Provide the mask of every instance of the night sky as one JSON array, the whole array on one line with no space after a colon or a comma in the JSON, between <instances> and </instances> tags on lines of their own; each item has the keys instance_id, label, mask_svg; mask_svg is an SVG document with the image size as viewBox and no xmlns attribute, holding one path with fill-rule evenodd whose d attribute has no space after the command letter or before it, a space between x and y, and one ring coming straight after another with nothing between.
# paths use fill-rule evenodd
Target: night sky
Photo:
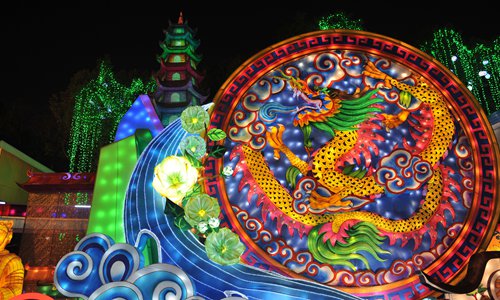
<instances>
[{"instance_id":1,"label":"night sky","mask_svg":"<svg viewBox=\"0 0 500 300\"><path fill-rule=\"evenodd\" d=\"M69 1L58 4L47 1L34 4L26 1L18 1L1 8L2 56L2 81L3 95L0 99L0 138L42 163L58 171L64 171L64 159L58 160L56 155L45 155L37 132L40 121L49 126L57 126L53 121L48 108L48 101L52 94L65 90L72 75L83 69L94 69L101 58L109 58L115 71L135 70L149 75L160 69L155 57L161 53L159 42L165 38L163 31L168 27L169 21L176 22L181 11L191 28L198 30L195 36L201 43L198 52L203 57L198 69L205 72L205 80L211 91L209 99L214 96L216 91L237 66L263 49L297 34L317 30L317 20L331 13L342 11L353 19L361 19L365 30L400 40L416 47L427 41L431 41L434 30L446 27L460 32L467 44L490 43L499 35L500 23L492 1L470 1L465 5L428 1L370 1L304 1L298 4L288 1L164 1L137 1L132 5L122 4L127 2L86 1L79 4ZM54 150L64 157L64 150Z\"/></svg>"}]
</instances>

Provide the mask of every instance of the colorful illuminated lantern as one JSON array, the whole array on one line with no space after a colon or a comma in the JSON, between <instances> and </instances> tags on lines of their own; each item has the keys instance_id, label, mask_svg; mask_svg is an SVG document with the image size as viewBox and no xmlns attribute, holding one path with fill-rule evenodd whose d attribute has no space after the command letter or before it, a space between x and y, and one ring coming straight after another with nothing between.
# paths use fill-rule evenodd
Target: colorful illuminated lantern
<instances>
[{"instance_id":1,"label":"colorful illuminated lantern","mask_svg":"<svg viewBox=\"0 0 500 300\"><path fill-rule=\"evenodd\" d=\"M425 53L394 39L372 33L352 30L329 30L304 34L267 48L244 63L226 82L215 98L208 129L220 129L228 135L223 141L209 141L207 147L222 146L227 150L223 156L205 158L203 174L203 191L220 202L222 218L219 225L236 233L247 247L238 266L225 269L212 263L203 247L195 247L197 238L176 230L171 218L162 214L159 197L148 185L152 178L151 167L179 150L175 147L190 133L180 130L180 120L173 123L153 141L145 151L131 179L132 192L127 195L124 212L139 212L140 218L128 213L125 225L127 239L132 243L140 230L149 230L157 236L165 252L174 245L181 255L168 252L165 262L173 262L190 274L203 269L203 277L211 284L200 287L200 293L215 295L219 289L244 290L247 296L262 297L262 288L281 287L273 295L309 298L319 292L326 299L357 297L368 299L419 299L435 296L437 292L420 278L422 272L444 283L457 282L466 270L468 258L485 248L498 221L498 144L484 113L468 89L451 72ZM230 167L232 171L220 176L223 170ZM255 269L266 270L265 276Z\"/></svg>"}]
</instances>

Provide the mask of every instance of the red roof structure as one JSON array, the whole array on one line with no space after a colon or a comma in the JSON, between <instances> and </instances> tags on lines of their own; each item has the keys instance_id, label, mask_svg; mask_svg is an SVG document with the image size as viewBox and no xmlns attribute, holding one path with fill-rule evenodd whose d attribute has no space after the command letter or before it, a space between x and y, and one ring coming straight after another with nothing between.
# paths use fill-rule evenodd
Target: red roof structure
<instances>
[{"instance_id":1,"label":"red roof structure","mask_svg":"<svg viewBox=\"0 0 500 300\"><path fill-rule=\"evenodd\" d=\"M59 190L67 192L92 192L94 187L95 177L95 173L51 173L33 172L29 169L28 174L28 181L18 185L26 191L35 193L40 192L55 191Z\"/></svg>"}]
</instances>

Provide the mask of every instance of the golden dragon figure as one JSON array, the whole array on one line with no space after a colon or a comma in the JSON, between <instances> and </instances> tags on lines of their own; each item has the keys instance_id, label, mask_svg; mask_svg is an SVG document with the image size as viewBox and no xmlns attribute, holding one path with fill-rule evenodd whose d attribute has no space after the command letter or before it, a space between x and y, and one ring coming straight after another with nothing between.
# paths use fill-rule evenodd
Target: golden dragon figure
<instances>
[{"instance_id":1,"label":"golden dragon figure","mask_svg":"<svg viewBox=\"0 0 500 300\"><path fill-rule=\"evenodd\" d=\"M408 233L418 230L429 221L436 211L442 198L443 190L443 175L438 163L449 148L455 129L451 114L441 94L432 88L423 78L415 85L403 83L377 69L369 60L363 72L365 76L383 80L384 87L389 88L395 87L401 91L410 94L421 102L426 103L430 108L434 122L432 135L427 147L418 156L432 167L432 176L427 183L427 190L424 201L414 213L406 219L392 220L375 213L366 211L349 211L319 214L310 213L300 214L293 210L293 199L285 188L274 178L261 153L255 151L248 146L242 144L242 152L247 163L246 165L256 181L275 206L295 221L312 226L329 223L332 232L339 232L343 224L350 220L370 223L380 230L390 233ZM336 167L336 162L353 148L358 138L358 132L354 125L349 128L338 126L333 128L333 138L314 153L309 161L305 161L296 156L285 144L282 137L285 130L282 124L268 129L266 136L268 143L274 150L275 157L279 157L282 152L294 166L304 175L309 174L321 185L330 192L330 196L324 196L313 190L309 198L310 206L314 208L324 208L332 205L341 206L350 204L344 198L351 196L363 197L384 193L386 188L378 183L373 175L357 178L344 173ZM294 124L301 126L311 121L321 121L313 124L335 123L336 112L341 108L344 102L339 97L330 99L323 108L324 114L308 114L308 109L300 110ZM400 113L393 115L383 114L385 128L391 130L406 121L411 112L403 109ZM311 111L317 112L320 104L315 98L306 96L315 93L310 90L303 92L307 88L304 82L290 80L289 84L295 89L302 89L303 99L312 107ZM318 259L324 262L330 262L328 258Z\"/></svg>"}]
</instances>

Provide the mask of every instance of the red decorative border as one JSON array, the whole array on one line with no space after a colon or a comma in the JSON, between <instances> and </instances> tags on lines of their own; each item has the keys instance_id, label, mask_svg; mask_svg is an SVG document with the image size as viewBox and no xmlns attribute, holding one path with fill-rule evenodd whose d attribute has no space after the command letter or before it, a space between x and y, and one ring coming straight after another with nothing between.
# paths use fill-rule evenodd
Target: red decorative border
<instances>
[{"instance_id":1,"label":"red decorative border","mask_svg":"<svg viewBox=\"0 0 500 300\"><path fill-rule=\"evenodd\" d=\"M499 217L499 207L497 181L499 169L498 146L491 126L477 101L455 75L433 58L417 49L400 41L376 34L365 32L348 30L317 31L296 37L284 41L255 55L240 67L222 87L215 97L215 107L212 114L210 126L226 130L233 111L244 94L261 76L283 64L296 58L320 51L331 50L352 50L365 52L395 61L421 75L438 87L447 100L451 111L461 124L471 144L475 164L473 204L465 225L455 244L425 271L441 281L449 283L459 279L464 273L468 258L477 251L485 249L495 230ZM394 283L383 287L341 288L353 294L370 299L419 299L433 293L427 287L422 285L416 275L403 282ZM223 181L210 181L207 186L208 193L220 198L226 211L231 211L231 207L226 195ZM222 158L211 162L205 171L207 175L215 175L222 165ZM244 231L233 216L229 216L235 230L244 235Z\"/></svg>"}]
</instances>

